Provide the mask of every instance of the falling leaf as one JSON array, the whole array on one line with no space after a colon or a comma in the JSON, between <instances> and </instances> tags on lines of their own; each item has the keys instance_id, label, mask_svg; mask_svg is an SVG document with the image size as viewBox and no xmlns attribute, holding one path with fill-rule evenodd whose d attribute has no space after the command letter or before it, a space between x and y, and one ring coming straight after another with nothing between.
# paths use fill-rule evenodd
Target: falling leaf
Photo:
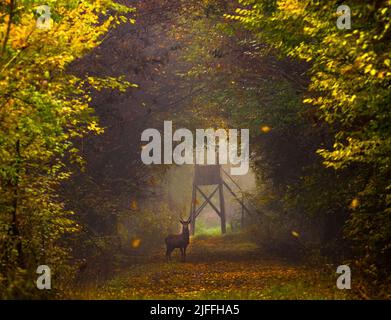
<instances>
[{"instance_id":1,"label":"falling leaf","mask_svg":"<svg viewBox=\"0 0 391 320\"><path fill-rule=\"evenodd\" d=\"M138 204L136 200L132 200L131 203L131 209L133 210L137 210L138 208Z\"/></svg>"},{"instance_id":2,"label":"falling leaf","mask_svg":"<svg viewBox=\"0 0 391 320\"><path fill-rule=\"evenodd\" d=\"M296 231L291 231L292 236L296 237L297 238L300 236L298 232Z\"/></svg>"},{"instance_id":3,"label":"falling leaf","mask_svg":"<svg viewBox=\"0 0 391 320\"><path fill-rule=\"evenodd\" d=\"M154 176L150 177L148 183L149 181L149 184L153 186L154 185L156 184L156 181L154 177L152 177Z\"/></svg>"},{"instance_id":4,"label":"falling leaf","mask_svg":"<svg viewBox=\"0 0 391 320\"><path fill-rule=\"evenodd\" d=\"M132 248L136 248L135 249L139 247L141 243L141 239L136 238L132 240L131 243Z\"/></svg>"},{"instance_id":5,"label":"falling leaf","mask_svg":"<svg viewBox=\"0 0 391 320\"><path fill-rule=\"evenodd\" d=\"M354 198L351 202L350 207L351 209L355 209L359 206L360 202L358 198Z\"/></svg>"},{"instance_id":6,"label":"falling leaf","mask_svg":"<svg viewBox=\"0 0 391 320\"><path fill-rule=\"evenodd\" d=\"M262 132L265 133L269 133L271 130L272 129L268 126L262 126L261 129Z\"/></svg>"}]
</instances>

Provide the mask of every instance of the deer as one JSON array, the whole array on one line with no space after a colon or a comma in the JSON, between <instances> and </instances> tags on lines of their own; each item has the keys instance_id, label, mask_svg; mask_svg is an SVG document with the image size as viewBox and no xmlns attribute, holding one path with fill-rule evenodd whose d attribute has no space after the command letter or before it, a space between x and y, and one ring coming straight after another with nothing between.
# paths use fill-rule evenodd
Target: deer
<instances>
[{"instance_id":1,"label":"deer","mask_svg":"<svg viewBox=\"0 0 391 320\"><path fill-rule=\"evenodd\" d=\"M185 262L186 260L186 250L189 243L189 226L191 218L185 221L180 218L180 220L179 220L182 225L182 232L181 234L173 235L169 235L165 238L166 248L166 257L168 261L171 261L171 253L177 248L179 248L181 252L182 261Z\"/></svg>"}]
</instances>

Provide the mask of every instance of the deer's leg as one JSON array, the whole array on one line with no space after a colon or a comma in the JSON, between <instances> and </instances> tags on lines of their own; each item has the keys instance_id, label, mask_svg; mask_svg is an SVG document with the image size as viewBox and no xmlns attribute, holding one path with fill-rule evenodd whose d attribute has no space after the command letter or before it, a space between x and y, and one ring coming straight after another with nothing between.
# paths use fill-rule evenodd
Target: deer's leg
<instances>
[{"instance_id":1,"label":"deer's leg","mask_svg":"<svg viewBox=\"0 0 391 320\"><path fill-rule=\"evenodd\" d=\"M184 253L183 249L181 246L180 250L181 252L181 257L183 261Z\"/></svg>"},{"instance_id":2,"label":"deer's leg","mask_svg":"<svg viewBox=\"0 0 391 320\"><path fill-rule=\"evenodd\" d=\"M186 249L188 248L184 247L183 252L184 252L183 256L183 260L185 263L186 259Z\"/></svg>"},{"instance_id":3,"label":"deer's leg","mask_svg":"<svg viewBox=\"0 0 391 320\"><path fill-rule=\"evenodd\" d=\"M170 249L167 247L166 253L166 257L167 261L171 261L171 255L172 249Z\"/></svg>"}]
</instances>

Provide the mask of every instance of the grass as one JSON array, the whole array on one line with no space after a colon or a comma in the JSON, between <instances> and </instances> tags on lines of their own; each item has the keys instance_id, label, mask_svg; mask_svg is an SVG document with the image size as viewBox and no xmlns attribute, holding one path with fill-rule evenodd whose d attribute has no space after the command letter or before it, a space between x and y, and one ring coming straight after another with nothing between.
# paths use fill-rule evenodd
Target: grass
<instances>
[{"instance_id":1,"label":"grass","mask_svg":"<svg viewBox=\"0 0 391 320\"><path fill-rule=\"evenodd\" d=\"M197 229L197 234L195 237L195 239L204 238L212 236L219 236L221 233L221 228L219 227L215 227L213 228L203 228L200 230L199 230L200 228Z\"/></svg>"},{"instance_id":2,"label":"grass","mask_svg":"<svg viewBox=\"0 0 391 320\"><path fill-rule=\"evenodd\" d=\"M265 255L254 243L248 242L242 234L229 234L225 236L217 236L209 234L205 234L194 238L191 242L186 263L179 262L179 253L177 252L171 263L165 262L162 252L147 261L132 265L125 269L119 270L112 279L101 283L90 283L82 287L75 288L69 293L70 297L78 299L343 299L352 298L348 292L337 289L335 283L336 279L318 270L306 268L305 266L291 264L287 261Z\"/></svg>"}]
</instances>

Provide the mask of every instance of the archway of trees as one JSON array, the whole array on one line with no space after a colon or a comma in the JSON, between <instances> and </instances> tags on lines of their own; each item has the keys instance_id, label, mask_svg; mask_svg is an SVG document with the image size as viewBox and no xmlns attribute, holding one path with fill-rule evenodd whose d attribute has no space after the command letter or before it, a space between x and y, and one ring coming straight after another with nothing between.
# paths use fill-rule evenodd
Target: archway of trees
<instances>
[{"instance_id":1,"label":"archway of trees","mask_svg":"<svg viewBox=\"0 0 391 320\"><path fill-rule=\"evenodd\" d=\"M290 298L298 293L292 288L299 286L300 298L390 298L390 236L391 230L390 207L390 5L389 1L350 1L351 29L338 29L336 25L338 1L319 2L310 0L242 0L48 1L51 13L50 28L38 29L35 1L6 0L0 7L0 298L79 297L170 297L181 294L189 298ZM190 212L193 172L192 166L144 165L140 156L144 144L139 137L146 128L155 128L162 132L164 120L173 121L174 128L187 128L193 132L198 128L248 128L250 132L250 171L246 176L234 178L233 186L254 215L245 215L227 194L228 236L220 237L212 214L208 210L200 221L199 233L190 243L189 263L178 266L178 279L164 261L164 237L179 230L178 218ZM347 264L355 270L356 283L350 293L337 291L333 277L337 266ZM37 290L34 286L37 265L51 265L57 287L49 292ZM205 275L201 285L180 282L193 265L198 267L193 276ZM224 274L220 291L215 275ZM151 288L161 282L161 290L155 294ZM83 296L80 285L92 289ZM277 293L271 289L277 285L283 288ZM211 293L205 296L205 286Z\"/></svg>"}]
</instances>

